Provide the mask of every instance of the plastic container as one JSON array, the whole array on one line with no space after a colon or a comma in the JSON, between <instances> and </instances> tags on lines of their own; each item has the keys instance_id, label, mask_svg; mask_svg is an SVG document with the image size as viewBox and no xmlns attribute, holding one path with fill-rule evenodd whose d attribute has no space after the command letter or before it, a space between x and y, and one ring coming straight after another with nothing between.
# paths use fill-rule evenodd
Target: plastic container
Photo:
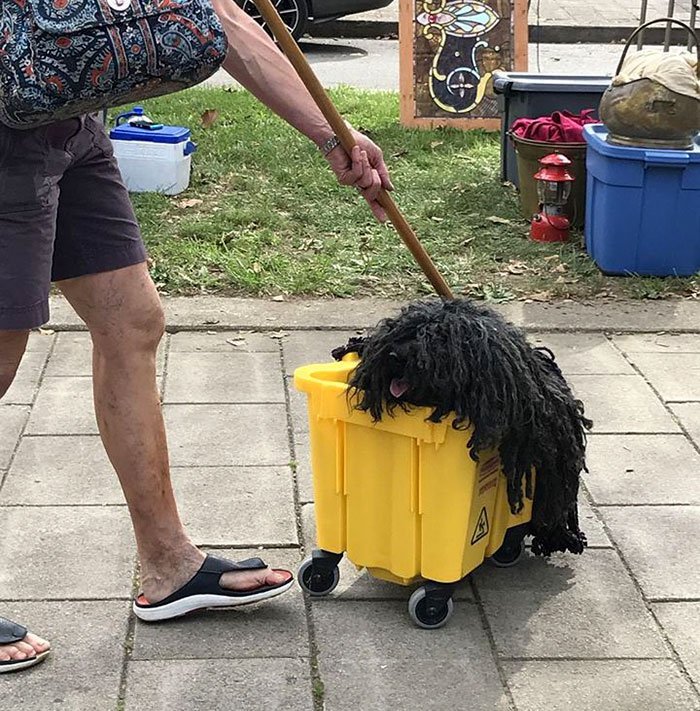
<instances>
[{"instance_id":1,"label":"plastic container","mask_svg":"<svg viewBox=\"0 0 700 711\"><path fill-rule=\"evenodd\" d=\"M587 162L587 208L585 238L588 253L603 272L614 275L689 276L700 271L700 141L697 137L692 151L621 147L607 142L608 132L601 123L584 127L584 136L588 145Z\"/></svg>"},{"instance_id":2,"label":"plastic container","mask_svg":"<svg viewBox=\"0 0 700 711\"><path fill-rule=\"evenodd\" d=\"M462 579L491 555L503 566L518 559L531 513L530 500L519 515L511 514L497 452L484 452L477 463L472 460L466 447L471 432L454 430L448 420L436 424L425 421L430 411L420 407L373 424L370 416L351 407L347 397L347 379L357 361L347 359L342 362L299 367L294 375L295 388L307 394L318 552L300 570L300 583L311 594L328 594L338 581L337 565L343 553L355 564L375 577L405 586L422 579L451 585ZM440 624L422 624L409 604L409 611L421 627L434 627ZM330 557L331 562L322 571L322 562ZM313 589L313 574L321 585ZM412 598L420 597L424 589L418 589ZM517 535L507 540L508 529ZM441 588L434 586L427 593Z\"/></svg>"},{"instance_id":3,"label":"plastic container","mask_svg":"<svg viewBox=\"0 0 700 711\"><path fill-rule=\"evenodd\" d=\"M494 90L497 95L501 120L501 178L513 183L516 187L520 187L515 151L507 135L514 121L519 118L534 118L549 115L556 111L569 111L577 115L584 110L598 108L602 95L611 83L611 76L577 76L511 72L499 72L494 73Z\"/></svg>"},{"instance_id":4,"label":"plastic container","mask_svg":"<svg viewBox=\"0 0 700 711\"><path fill-rule=\"evenodd\" d=\"M522 214L529 221L535 213L539 212L539 200L537 190L537 181L533 178L539 169L539 160L545 156L554 153L561 153L571 160L572 165L569 171L575 178L565 211L573 226L580 229L584 226L586 185L586 143L553 143L530 140L511 134L510 138L515 148L520 187L519 196Z\"/></svg>"},{"instance_id":5,"label":"plastic container","mask_svg":"<svg viewBox=\"0 0 700 711\"><path fill-rule=\"evenodd\" d=\"M117 124L109 133L119 167L128 190L135 193L154 192L170 195L176 195L186 190L189 185L191 172L191 155L196 151L196 146L191 140L191 131L185 127L155 124L144 115L142 107L136 107L133 111L118 117Z\"/></svg>"}]
</instances>

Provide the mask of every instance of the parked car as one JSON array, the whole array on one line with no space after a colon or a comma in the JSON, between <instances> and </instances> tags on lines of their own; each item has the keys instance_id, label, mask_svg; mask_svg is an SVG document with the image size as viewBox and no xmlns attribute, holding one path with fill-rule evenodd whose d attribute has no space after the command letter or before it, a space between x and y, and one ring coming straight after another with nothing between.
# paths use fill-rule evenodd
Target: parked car
<instances>
[{"instance_id":1,"label":"parked car","mask_svg":"<svg viewBox=\"0 0 700 711\"><path fill-rule=\"evenodd\" d=\"M337 19L347 15L364 12L388 6L394 0L273 0L278 12L295 39L299 39L307 29L310 23L319 23ZM265 23L253 0L236 0L242 8L265 28Z\"/></svg>"}]
</instances>

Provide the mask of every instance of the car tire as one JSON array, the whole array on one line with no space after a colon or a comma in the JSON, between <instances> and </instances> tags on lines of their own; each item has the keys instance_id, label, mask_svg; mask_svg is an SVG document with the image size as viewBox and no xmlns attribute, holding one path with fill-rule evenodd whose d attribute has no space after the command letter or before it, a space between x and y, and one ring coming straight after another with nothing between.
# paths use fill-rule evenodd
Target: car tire
<instances>
[{"instance_id":1,"label":"car tire","mask_svg":"<svg viewBox=\"0 0 700 711\"><path fill-rule=\"evenodd\" d=\"M279 14L295 40L298 40L305 32L307 28L309 20L309 8L306 0L272 0ZM253 0L238 0L244 10L270 34L271 34L258 9Z\"/></svg>"}]
</instances>

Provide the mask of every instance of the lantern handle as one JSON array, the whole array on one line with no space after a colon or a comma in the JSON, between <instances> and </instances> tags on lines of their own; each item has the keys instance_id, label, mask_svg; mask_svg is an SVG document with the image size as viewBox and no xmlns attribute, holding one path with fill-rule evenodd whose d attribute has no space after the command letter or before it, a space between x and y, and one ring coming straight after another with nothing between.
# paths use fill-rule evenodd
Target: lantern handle
<instances>
[{"instance_id":1,"label":"lantern handle","mask_svg":"<svg viewBox=\"0 0 700 711\"><path fill-rule=\"evenodd\" d=\"M698 59L696 69L697 76L700 81L700 41L697 32L688 24L676 18L667 17L649 21L644 24L639 26L632 34L628 40L624 49L615 74L617 76L620 74L632 42L637 36L647 28L652 25L663 22L668 23L674 23L686 29L695 42L696 52Z\"/></svg>"}]
</instances>

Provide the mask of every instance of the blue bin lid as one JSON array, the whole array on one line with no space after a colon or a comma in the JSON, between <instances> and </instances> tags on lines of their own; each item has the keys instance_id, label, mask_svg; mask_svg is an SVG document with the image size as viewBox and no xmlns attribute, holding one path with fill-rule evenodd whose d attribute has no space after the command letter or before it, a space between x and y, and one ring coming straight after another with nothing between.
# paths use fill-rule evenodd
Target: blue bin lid
<instances>
[{"instance_id":1,"label":"blue bin lid","mask_svg":"<svg viewBox=\"0 0 700 711\"><path fill-rule=\"evenodd\" d=\"M630 160L647 161L651 158L655 163L665 159L671 164L677 163L679 165L691 163L700 163L700 136L696 136L693 144L693 148L689 150L665 149L646 147L622 146L614 144L608 142L609 131L603 123L585 125L583 129L584 139L588 145L598 153L608 157Z\"/></svg>"},{"instance_id":2,"label":"blue bin lid","mask_svg":"<svg viewBox=\"0 0 700 711\"><path fill-rule=\"evenodd\" d=\"M612 76L592 75L567 75L496 71L494 75L494 89L496 93L527 92L572 93L602 93L611 85Z\"/></svg>"},{"instance_id":3,"label":"blue bin lid","mask_svg":"<svg viewBox=\"0 0 700 711\"><path fill-rule=\"evenodd\" d=\"M178 126L164 126L154 129L143 128L134 126L125 123L113 128L110 132L110 139L117 140L143 141L157 143L176 144L190 140L191 132L189 128Z\"/></svg>"}]
</instances>

